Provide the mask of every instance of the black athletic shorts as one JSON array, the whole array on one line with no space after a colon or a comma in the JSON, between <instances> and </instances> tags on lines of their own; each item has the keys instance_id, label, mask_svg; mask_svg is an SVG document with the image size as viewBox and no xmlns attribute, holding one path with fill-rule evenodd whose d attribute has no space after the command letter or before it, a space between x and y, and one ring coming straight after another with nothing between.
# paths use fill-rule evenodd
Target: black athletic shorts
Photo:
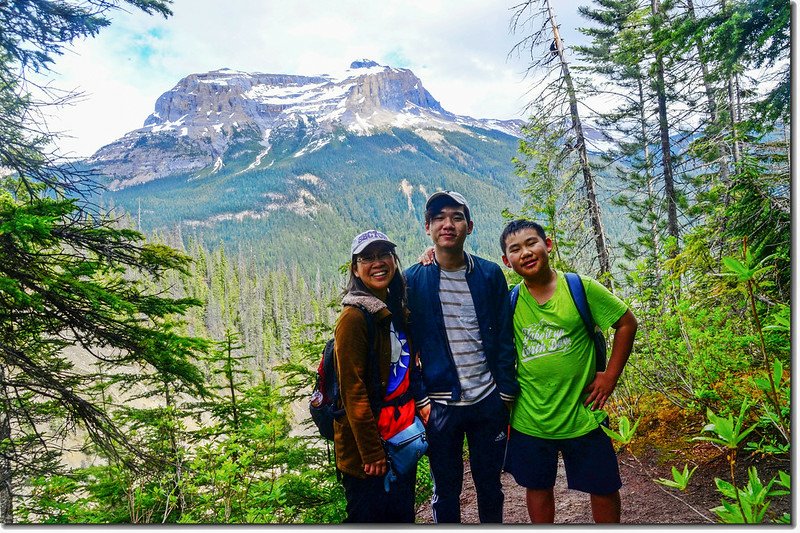
<instances>
[{"instance_id":1,"label":"black athletic shorts","mask_svg":"<svg viewBox=\"0 0 800 533\"><path fill-rule=\"evenodd\" d=\"M555 484L558 461L558 452L562 454L569 488L591 494L604 495L616 492L622 485L617 457L610 438L599 427L584 436L568 439L544 439L527 435L512 428L509 439L505 470L511 473L518 484L529 489L542 490L552 488Z\"/></svg>"}]
</instances>

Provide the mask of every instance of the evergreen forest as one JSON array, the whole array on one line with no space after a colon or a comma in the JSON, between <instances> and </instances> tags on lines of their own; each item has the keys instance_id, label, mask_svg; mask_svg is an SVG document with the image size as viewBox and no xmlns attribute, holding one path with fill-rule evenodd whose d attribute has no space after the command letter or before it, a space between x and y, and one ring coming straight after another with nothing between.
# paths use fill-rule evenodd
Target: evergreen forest
<instances>
[{"instance_id":1,"label":"evergreen forest","mask_svg":"<svg viewBox=\"0 0 800 533\"><path fill-rule=\"evenodd\" d=\"M169 18L170 0L0 1L0 473L0 515L4 524L144 524L339 523L344 517L344 496L331 460L331 447L313 432L306 409L320 354L338 313L346 264L336 272L293 261L267 266L241 250L168 231L143 231L130 217L98 204L99 184L85 168L58 155L43 111L72 97L52 87L34 87L31 74L47 72L74 41L102 32L114 10L129 9ZM627 302L640 323L633 352L608 409L618 453L654 460L672 476L653 480L680 499L688 487L704 483L718 492L719 506L701 511L712 521L723 523L792 523L793 517L772 504L791 493L791 343L790 4L784 0L588 0L581 10L587 44L566 49L557 20L559 6L549 0L529 0L510 10L518 52L530 55L530 119L512 161L518 185L516 205L496 207L506 217L529 217L542 223L557 245L551 256L557 268L594 275ZM587 156L583 127L588 121L603 128L612 147L601 159ZM417 503L430 499L431 485L424 457L418 475ZM692 475L708 461L724 462L726 474L712 479ZM599 98L614 104L602 113L585 104ZM608 235L609 226L628 229Z\"/></svg>"}]
</instances>

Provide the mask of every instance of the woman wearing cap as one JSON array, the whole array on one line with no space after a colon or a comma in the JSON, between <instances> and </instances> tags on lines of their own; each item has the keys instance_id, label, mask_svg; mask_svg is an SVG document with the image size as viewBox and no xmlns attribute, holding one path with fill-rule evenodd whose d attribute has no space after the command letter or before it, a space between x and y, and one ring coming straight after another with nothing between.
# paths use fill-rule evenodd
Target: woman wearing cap
<instances>
[{"instance_id":1,"label":"woman wearing cap","mask_svg":"<svg viewBox=\"0 0 800 533\"><path fill-rule=\"evenodd\" d=\"M412 358L407 335L408 311L406 307L405 284L393 243L382 232L371 230L357 235L352 242L350 275L343 299L343 309L334 328L336 364L341 393L339 398L346 413L334 422L334 444L337 468L341 473L347 504L347 522L381 522L414 523L414 490L416 479L416 460L410 472L396 476L388 460L383 443L420 420L415 417L415 403L412 395L419 378L418 369Z\"/></svg>"}]
</instances>

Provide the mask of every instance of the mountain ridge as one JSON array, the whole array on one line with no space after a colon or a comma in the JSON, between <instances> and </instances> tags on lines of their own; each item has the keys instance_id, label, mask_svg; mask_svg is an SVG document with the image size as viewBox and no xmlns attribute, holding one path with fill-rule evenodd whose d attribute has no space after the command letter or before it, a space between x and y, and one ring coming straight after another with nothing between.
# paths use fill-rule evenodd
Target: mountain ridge
<instances>
[{"instance_id":1,"label":"mountain ridge","mask_svg":"<svg viewBox=\"0 0 800 533\"><path fill-rule=\"evenodd\" d=\"M226 69L186 76L158 99L144 126L101 148L87 162L109 185L101 201L118 211L134 216L141 231L177 234L184 240L197 238L208 245L243 251L264 266L307 265L333 276L349 258L344 253L353 235L371 227L384 231L396 241L401 257L415 257L430 243L424 228L424 207L428 194L443 189L462 191L469 200L477 226L468 243L470 251L501 263L497 238L505 222L503 212L516 212L521 205L520 190L525 183L516 175L513 160L518 155L523 120L477 119L452 113L426 90L421 80L409 70L383 66L367 59L355 61L340 75L252 74Z\"/></svg>"},{"instance_id":2,"label":"mountain ridge","mask_svg":"<svg viewBox=\"0 0 800 533\"><path fill-rule=\"evenodd\" d=\"M477 119L448 112L425 88L421 80L410 70L380 65L364 58L354 62L339 76L326 74L311 76L284 74L249 73L227 69L188 75L157 99L154 112L147 117L142 127L101 148L87 162L111 178L109 188L120 189L183 172L197 171L209 167L218 169L225 164L225 153L239 136L254 140L263 147L252 162L255 167L269 163L271 150L276 138L290 136L302 129L310 131L301 150L314 151L331 141L336 132L341 130L358 135L369 135L396 127L408 129L462 131L469 126L498 131L519 137L524 123L520 120Z\"/></svg>"}]
</instances>

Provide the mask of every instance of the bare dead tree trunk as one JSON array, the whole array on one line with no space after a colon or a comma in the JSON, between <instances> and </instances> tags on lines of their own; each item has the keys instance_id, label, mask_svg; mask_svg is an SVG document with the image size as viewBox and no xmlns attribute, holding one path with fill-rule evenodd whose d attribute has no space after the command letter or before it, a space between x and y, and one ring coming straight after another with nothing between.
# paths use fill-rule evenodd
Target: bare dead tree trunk
<instances>
[{"instance_id":1,"label":"bare dead tree trunk","mask_svg":"<svg viewBox=\"0 0 800 533\"><path fill-rule=\"evenodd\" d=\"M577 98L568 65L564 53L564 48L555 19L555 15L550 4L550 0L545 0L547 14L552 30L556 49L560 60L562 73L567 91L572 127L576 137L576 149L578 153L586 191L586 197L600 268L601 279L608 280L611 269L607 245L600 208L596 197L594 179L591 172L582 124L579 113Z\"/></svg>"}]
</instances>

